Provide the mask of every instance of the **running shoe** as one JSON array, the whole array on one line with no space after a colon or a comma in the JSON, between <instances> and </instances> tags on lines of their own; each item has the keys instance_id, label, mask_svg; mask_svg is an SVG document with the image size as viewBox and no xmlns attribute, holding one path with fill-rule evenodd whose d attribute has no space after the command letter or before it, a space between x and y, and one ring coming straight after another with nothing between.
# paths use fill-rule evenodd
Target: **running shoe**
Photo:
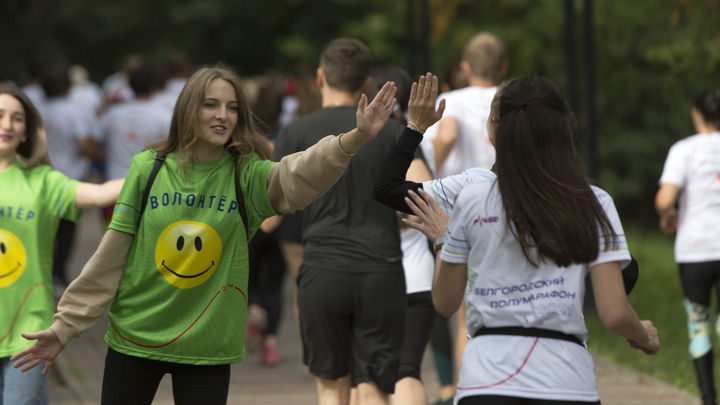
<instances>
[{"instance_id":1,"label":"running shoe","mask_svg":"<svg viewBox=\"0 0 720 405\"><path fill-rule=\"evenodd\" d=\"M262 364L269 366L274 366L278 364L280 360L279 354L276 346L265 346L262 357Z\"/></svg>"}]
</instances>

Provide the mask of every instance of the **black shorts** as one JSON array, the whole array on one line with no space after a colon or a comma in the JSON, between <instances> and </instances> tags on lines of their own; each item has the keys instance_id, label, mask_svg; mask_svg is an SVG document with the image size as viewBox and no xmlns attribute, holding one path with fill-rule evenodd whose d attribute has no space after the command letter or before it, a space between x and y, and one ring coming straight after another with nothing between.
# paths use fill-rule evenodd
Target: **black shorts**
<instances>
[{"instance_id":1,"label":"black shorts","mask_svg":"<svg viewBox=\"0 0 720 405\"><path fill-rule=\"evenodd\" d=\"M397 377L404 334L406 305L405 280L403 272L377 272L357 273L321 270L302 264L298 281L298 300L305 363L314 376L330 380L335 380L350 374L352 385L373 381L382 392L393 393Z\"/></svg>"}]
</instances>

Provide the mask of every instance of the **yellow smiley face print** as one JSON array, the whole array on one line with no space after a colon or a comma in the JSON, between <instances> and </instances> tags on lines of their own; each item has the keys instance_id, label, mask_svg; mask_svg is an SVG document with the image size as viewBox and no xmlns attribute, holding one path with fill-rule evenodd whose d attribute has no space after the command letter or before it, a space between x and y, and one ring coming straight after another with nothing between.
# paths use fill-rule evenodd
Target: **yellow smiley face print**
<instances>
[{"instance_id":1,"label":"yellow smiley face print","mask_svg":"<svg viewBox=\"0 0 720 405\"><path fill-rule=\"evenodd\" d=\"M27 261L27 256L25 248L21 241L12 233L4 229L0 229L0 288L6 287L14 283L23 273L25 269Z\"/></svg>"},{"instance_id":2,"label":"yellow smiley face print","mask_svg":"<svg viewBox=\"0 0 720 405\"><path fill-rule=\"evenodd\" d=\"M156 264L159 271L171 285L184 289L194 288L208 280L212 275L217 267L222 254L222 242L216 231L206 224L192 221L178 221L165 228L158 239L155 254Z\"/></svg>"}]
</instances>

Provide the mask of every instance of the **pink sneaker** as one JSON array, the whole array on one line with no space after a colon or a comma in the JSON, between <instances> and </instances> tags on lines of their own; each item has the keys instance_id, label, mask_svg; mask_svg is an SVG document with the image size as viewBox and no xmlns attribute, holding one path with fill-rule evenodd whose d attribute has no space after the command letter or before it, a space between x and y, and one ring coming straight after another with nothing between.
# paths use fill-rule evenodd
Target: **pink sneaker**
<instances>
[{"instance_id":1,"label":"pink sneaker","mask_svg":"<svg viewBox=\"0 0 720 405\"><path fill-rule=\"evenodd\" d=\"M279 354L276 346L265 346L262 357L262 364L269 366L274 366L278 364L280 360Z\"/></svg>"}]
</instances>

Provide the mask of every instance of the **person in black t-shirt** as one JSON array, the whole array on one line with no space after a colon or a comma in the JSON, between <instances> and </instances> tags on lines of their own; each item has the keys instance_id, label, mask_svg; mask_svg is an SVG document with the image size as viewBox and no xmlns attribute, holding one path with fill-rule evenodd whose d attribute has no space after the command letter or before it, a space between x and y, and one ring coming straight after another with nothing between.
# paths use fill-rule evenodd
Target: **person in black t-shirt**
<instances>
[{"instance_id":1,"label":"person in black t-shirt","mask_svg":"<svg viewBox=\"0 0 720 405\"><path fill-rule=\"evenodd\" d=\"M357 386L359 403L386 403L388 394L393 392L398 370L401 346L403 341L406 298L397 218L395 211L375 201L371 193L384 158L402 133L403 125L391 119L378 136L359 151L339 181L324 195L305 209L303 236L305 251L298 281L298 298L305 363L317 378L319 403L347 403L351 386ZM274 154L275 159L306 149L321 139L323 134L340 133L354 129L358 99L371 83L370 74L371 56L366 46L354 39L338 39L331 42L323 52L317 72L317 82L323 97L323 108L294 122L281 130L276 142Z\"/></svg>"}]
</instances>

